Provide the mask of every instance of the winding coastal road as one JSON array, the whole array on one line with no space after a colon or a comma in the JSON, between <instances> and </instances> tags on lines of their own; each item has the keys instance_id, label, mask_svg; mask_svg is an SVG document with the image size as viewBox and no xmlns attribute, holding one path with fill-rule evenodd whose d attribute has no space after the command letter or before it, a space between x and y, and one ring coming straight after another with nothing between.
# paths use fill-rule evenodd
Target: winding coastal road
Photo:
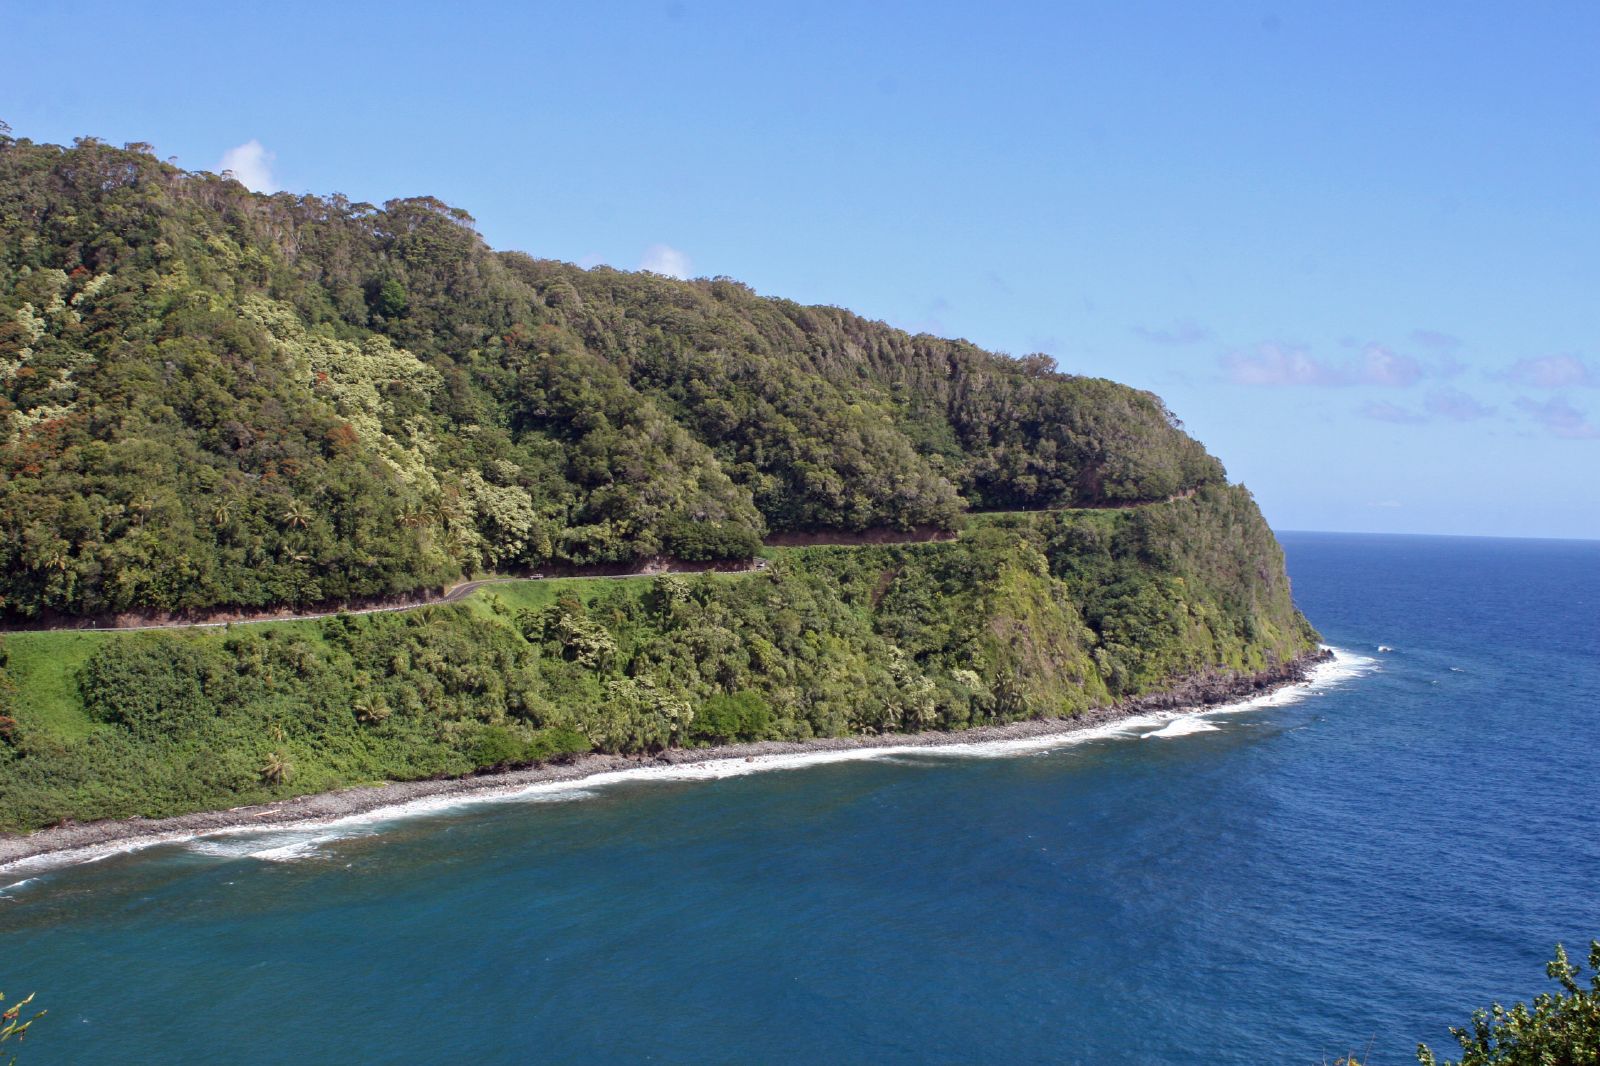
<instances>
[{"instance_id":1,"label":"winding coastal road","mask_svg":"<svg viewBox=\"0 0 1600 1066\"><path fill-rule=\"evenodd\" d=\"M508 583L541 580L602 580L660 576L672 573L715 572L729 574L757 573L768 568L767 560L757 558L751 565L719 570L700 568L689 570L674 569L670 566L617 574L595 575L552 575L502 576L472 579L451 586L439 595L377 605L332 607L299 613L225 612L230 616L128 624L89 626L66 623L26 629L0 629L0 635L52 632L131 632L135 631L198 628L220 628L237 625L318 620L341 615L361 615L405 612L428 607L459 603L484 586Z\"/></svg>"},{"instance_id":2,"label":"winding coastal road","mask_svg":"<svg viewBox=\"0 0 1600 1066\"><path fill-rule=\"evenodd\" d=\"M730 574L758 573L768 569L767 559L757 558L747 565L718 569L715 564L708 565L661 562L636 571L617 574L541 574L494 576L463 581L436 595L361 606L351 605L325 607L299 613L219 609L190 617L143 622L134 611L118 616L130 619L126 624L81 625L69 620L25 629L0 626L0 635L47 632L121 632L197 628L220 628L235 625L318 620L336 616L402 612L461 602L482 587L497 584L537 580L589 579L609 580L660 576L665 574L711 572ZM836 539L806 539L792 543L781 543L782 534L769 539L768 547L843 547L927 543L955 539L949 530L908 533L883 531L883 535L839 534ZM1190 488L1161 500L1111 504L1088 508L1060 508L1025 511L972 512L981 517L1014 514L1044 514L1067 510L1126 510L1193 497L1196 489Z\"/></svg>"}]
</instances>

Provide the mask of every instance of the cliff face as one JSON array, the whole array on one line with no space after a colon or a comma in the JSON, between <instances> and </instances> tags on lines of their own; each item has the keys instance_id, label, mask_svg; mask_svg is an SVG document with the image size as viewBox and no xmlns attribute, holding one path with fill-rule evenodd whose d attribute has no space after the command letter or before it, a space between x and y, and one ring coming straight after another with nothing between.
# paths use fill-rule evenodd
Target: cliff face
<instances>
[{"instance_id":1,"label":"cliff face","mask_svg":"<svg viewBox=\"0 0 1600 1066\"><path fill-rule=\"evenodd\" d=\"M776 533L764 567L728 574L519 582L482 589L464 602L403 613L160 633L16 633L0 638L0 826L17 830L58 821L217 808L366 781L451 775L581 753L944 729L1068 715L1166 691L1223 691L1221 680L1273 673L1314 646L1315 634L1293 606L1280 550L1252 501L1148 393L864 321L846 312L759 298L739 284L578 269L485 248L463 214L431 200L390 201L382 210L336 198L252 195L237 184L89 142L68 150L0 138L0 590L9 618L272 605L403 594L487 567L618 567L660 553L688 560L747 559Z\"/></svg>"}]
</instances>

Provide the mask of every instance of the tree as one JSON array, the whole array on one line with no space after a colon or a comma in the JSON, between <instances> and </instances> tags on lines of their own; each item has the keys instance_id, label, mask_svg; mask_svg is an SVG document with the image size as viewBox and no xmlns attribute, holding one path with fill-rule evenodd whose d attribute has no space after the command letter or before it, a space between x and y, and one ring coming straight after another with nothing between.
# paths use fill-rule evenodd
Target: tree
<instances>
[{"instance_id":1,"label":"tree","mask_svg":"<svg viewBox=\"0 0 1600 1066\"><path fill-rule=\"evenodd\" d=\"M376 288L372 305L375 313L385 319L397 318L404 314L409 302L405 286L393 277L382 281Z\"/></svg>"},{"instance_id":2,"label":"tree","mask_svg":"<svg viewBox=\"0 0 1600 1066\"><path fill-rule=\"evenodd\" d=\"M767 735L771 725L771 712L767 701L758 693L745 691L733 694L716 694L706 701L695 716L691 735L700 740L715 743L758 740Z\"/></svg>"},{"instance_id":3,"label":"tree","mask_svg":"<svg viewBox=\"0 0 1600 1066\"><path fill-rule=\"evenodd\" d=\"M294 772L293 764L285 754L280 751L274 751L268 755L259 771L260 777L268 784L281 784L290 780Z\"/></svg>"},{"instance_id":4,"label":"tree","mask_svg":"<svg viewBox=\"0 0 1600 1066\"><path fill-rule=\"evenodd\" d=\"M297 500L291 499L285 507L282 516L282 520L287 527L304 529L312 516L308 509Z\"/></svg>"},{"instance_id":5,"label":"tree","mask_svg":"<svg viewBox=\"0 0 1600 1066\"><path fill-rule=\"evenodd\" d=\"M1462 1051L1462 1057L1443 1066L1597 1066L1600 1062L1600 940L1591 941L1588 962L1592 972L1588 988L1580 984L1581 968L1571 963L1562 945L1557 945L1554 958L1546 967L1547 976L1561 985L1561 992L1545 992L1535 998L1531 1009L1520 1001L1508 1010L1497 1003L1473 1013L1471 1028L1450 1028ZM1417 1059L1422 1066L1439 1066L1439 1061L1427 1044L1418 1044Z\"/></svg>"}]
</instances>

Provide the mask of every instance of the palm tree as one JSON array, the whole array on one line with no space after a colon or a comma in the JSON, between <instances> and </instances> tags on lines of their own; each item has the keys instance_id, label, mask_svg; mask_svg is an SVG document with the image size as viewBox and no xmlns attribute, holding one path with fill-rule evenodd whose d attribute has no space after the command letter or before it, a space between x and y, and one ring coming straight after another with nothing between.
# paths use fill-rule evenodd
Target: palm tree
<instances>
[{"instance_id":1,"label":"palm tree","mask_svg":"<svg viewBox=\"0 0 1600 1066\"><path fill-rule=\"evenodd\" d=\"M290 528L305 528L311 516L307 508L297 500L291 498L282 513L282 519Z\"/></svg>"},{"instance_id":2,"label":"palm tree","mask_svg":"<svg viewBox=\"0 0 1600 1066\"><path fill-rule=\"evenodd\" d=\"M391 711L380 697L361 697L354 704L357 720L364 724L375 725L380 724L391 716Z\"/></svg>"},{"instance_id":3,"label":"palm tree","mask_svg":"<svg viewBox=\"0 0 1600 1066\"><path fill-rule=\"evenodd\" d=\"M271 784L281 784L291 779L294 771L292 763L282 751L274 751L268 755L259 772L265 782Z\"/></svg>"}]
</instances>

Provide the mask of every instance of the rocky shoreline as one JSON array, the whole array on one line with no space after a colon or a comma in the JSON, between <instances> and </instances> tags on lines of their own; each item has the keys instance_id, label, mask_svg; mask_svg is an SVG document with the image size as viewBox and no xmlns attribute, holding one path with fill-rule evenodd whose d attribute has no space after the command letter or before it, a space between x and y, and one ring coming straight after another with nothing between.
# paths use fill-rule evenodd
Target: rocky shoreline
<instances>
[{"instance_id":1,"label":"rocky shoreline","mask_svg":"<svg viewBox=\"0 0 1600 1066\"><path fill-rule=\"evenodd\" d=\"M1151 712L1207 707L1252 698L1308 680L1314 666L1334 657L1330 650L1323 648L1258 674L1246 676L1210 674L1191 677L1163 692L1129 699L1067 719L1036 719L953 732L938 731L787 741L766 741L697 749L671 749L656 755L632 756L590 754L566 762L471 776L355 787L267 804L154 819L134 818L54 826L28 834L0 836L0 868L39 856L141 841L155 843L239 828L328 821L427 798L514 791L535 784L578 781L598 774L655 766L682 766L778 755L891 747L935 747L1069 735Z\"/></svg>"}]
</instances>

